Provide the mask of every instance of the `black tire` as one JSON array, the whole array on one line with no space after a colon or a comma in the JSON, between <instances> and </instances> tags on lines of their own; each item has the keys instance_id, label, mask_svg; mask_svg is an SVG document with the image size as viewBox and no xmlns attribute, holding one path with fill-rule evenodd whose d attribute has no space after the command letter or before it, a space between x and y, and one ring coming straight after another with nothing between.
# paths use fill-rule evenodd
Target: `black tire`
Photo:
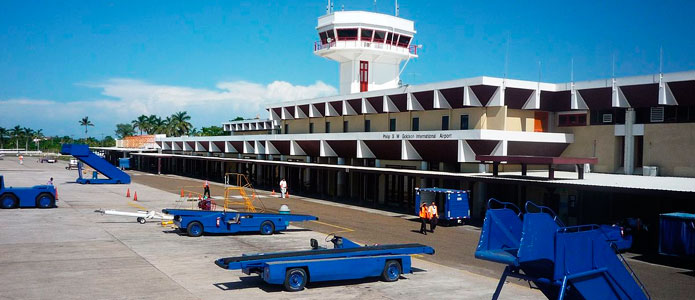
<instances>
[{"instance_id":1,"label":"black tire","mask_svg":"<svg viewBox=\"0 0 695 300\"><path fill-rule=\"evenodd\" d=\"M402 272L402 270L400 262L396 260L388 260L385 264L384 269L382 272L382 280L386 282L393 282L398 280Z\"/></svg>"},{"instance_id":2,"label":"black tire","mask_svg":"<svg viewBox=\"0 0 695 300\"><path fill-rule=\"evenodd\" d=\"M290 292L295 292L303 290L308 280L307 272L302 268L293 268L288 270L287 270L285 278L284 285L285 289Z\"/></svg>"},{"instance_id":3,"label":"black tire","mask_svg":"<svg viewBox=\"0 0 695 300\"><path fill-rule=\"evenodd\" d=\"M137 222L141 224L145 224L146 223L146 219L143 217L138 217L137 220Z\"/></svg>"},{"instance_id":4,"label":"black tire","mask_svg":"<svg viewBox=\"0 0 695 300\"><path fill-rule=\"evenodd\" d=\"M188 223L187 230L187 234L192 237L198 237L202 235L203 233L203 226L200 222L196 221L195 221Z\"/></svg>"},{"instance_id":5,"label":"black tire","mask_svg":"<svg viewBox=\"0 0 695 300\"><path fill-rule=\"evenodd\" d=\"M41 208L51 208L55 206L55 198L52 194L48 193L40 193L35 199L36 203L36 207Z\"/></svg>"},{"instance_id":6,"label":"black tire","mask_svg":"<svg viewBox=\"0 0 695 300\"><path fill-rule=\"evenodd\" d=\"M17 197L12 194L7 193L9 194L3 194L0 198L0 204L3 209L9 209L16 208L18 205L18 201Z\"/></svg>"},{"instance_id":7,"label":"black tire","mask_svg":"<svg viewBox=\"0 0 695 300\"><path fill-rule=\"evenodd\" d=\"M275 231L275 227L273 222L268 220L265 220L260 226L260 231L261 235L270 235L274 233Z\"/></svg>"}]
</instances>

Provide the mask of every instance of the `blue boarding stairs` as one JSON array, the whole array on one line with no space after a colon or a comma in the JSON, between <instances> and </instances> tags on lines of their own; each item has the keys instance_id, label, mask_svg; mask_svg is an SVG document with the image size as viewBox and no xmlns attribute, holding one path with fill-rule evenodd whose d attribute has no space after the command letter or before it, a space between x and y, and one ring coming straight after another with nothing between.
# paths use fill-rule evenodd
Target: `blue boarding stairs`
<instances>
[{"instance_id":1,"label":"blue boarding stairs","mask_svg":"<svg viewBox=\"0 0 695 300\"><path fill-rule=\"evenodd\" d=\"M78 164L78 171L79 177L76 181L77 183L86 184L129 184L131 180L130 176L104 159L90 151L88 145L78 144L63 144L60 153L66 155L71 155L85 164L89 166L99 173L102 174L108 178L98 178L95 172L91 178L83 178L82 175L81 164Z\"/></svg>"},{"instance_id":2,"label":"blue boarding stairs","mask_svg":"<svg viewBox=\"0 0 695 300\"><path fill-rule=\"evenodd\" d=\"M598 225L565 226L550 208L527 202L525 206L525 214L514 204L490 198L475 256L477 258L507 265L501 277L492 299L498 298L507 277L514 277L532 282L549 299L650 299L649 294L617 249L607 238Z\"/></svg>"}]
</instances>

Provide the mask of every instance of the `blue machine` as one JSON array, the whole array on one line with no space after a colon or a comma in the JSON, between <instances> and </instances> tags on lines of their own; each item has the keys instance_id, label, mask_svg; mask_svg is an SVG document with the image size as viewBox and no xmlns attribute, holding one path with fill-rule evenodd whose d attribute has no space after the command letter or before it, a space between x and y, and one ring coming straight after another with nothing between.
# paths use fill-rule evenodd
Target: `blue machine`
<instances>
[{"instance_id":1,"label":"blue machine","mask_svg":"<svg viewBox=\"0 0 695 300\"><path fill-rule=\"evenodd\" d=\"M79 178L75 181L82 184L129 184L131 180L129 175L124 172L104 159L93 153L89 149L88 145L76 144L63 144L61 150L61 154L66 155L71 155L85 164L107 177L107 179L102 179L97 177L97 172L93 173L91 178L83 178L82 175L81 164L78 164L78 170Z\"/></svg>"},{"instance_id":2,"label":"blue machine","mask_svg":"<svg viewBox=\"0 0 695 300\"><path fill-rule=\"evenodd\" d=\"M520 209L512 204L490 199L475 257L482 259L507 265L492 299L497 299L508 275L533 282L548 299L650 299L648 294L639 280L627 263L611 244L598 225L588 225L565 227L550 208L535 205L531 202L526 203L526 213L522 215ZM500 208L492 208L492 203ZM528 212L531 207L536 212Z\"/></svg>"},{"instance_id":3,"label":"blue machine","mask_svg":"<svg viewBox=\"0 0 695 300\"><path fill-rule=\"evenodd\" d=\"M39 185L31 187L4 187L4 177L0 174L0 206L4 209L8 209L22 207L27 207L50 208L56 207L56 191L53 185Z\"/></svg>"},{"instance_id":4,"label":"blue machine","mask_svg":"<svg viewBox=\"0 0 695 300\"><path fill-rule=\"evenodd\" d=\"M439 216L439 223L444 225L463 224L466 220L470 218L469 199L469 192L462 190L457 190L438 188L416 188L415 207L415 216L419 215L419 212L422 201L429 204L434 200L437 205Z\"/></svg>"},{"instance_id":5,"label":"blue machine","mask_svg":"<svg viewBox=\"0 0 695 300\"><path fill-rule=\"evenodd\" d=\"M311 239L312 250L254 254L245 254L239 257L220 258L214 262L223 269L240 270L245 274L257 273L266 282L270 284L284 284L286 291L301 291L308 282L314 282L356 279L381 276L384 281L391 282L398 280L401 274L411 273L411 254L434 254L434 248L420 244L405 244L361 246L343 237L329 235L325 240L333 242L333 249L320 248L316 239Z\"/></svg>"},{"instance_id":6,"label":"blue machine","mask_svg":"<svg viewBox=\"0 0 695 300\"><path fill-rule=\"evenodd\" d=\"M119 168L124 169L130 169L130 158L119 158Z\"/></svg>"},{"instance_id":7,"label":"blue machine","mask_svg":"<svg viewBox=\"0 0 695 300\"><path fill-rule=\"evenodd\" d=\"M679 212L675 213L660 214L659 252L660 254L680 257L685 258L695 259L695 214Z\"/></svg>"},{"instance_id":8,"label":"blue machine","mask_svg":"<svg viewBox=\"0 0 695 300\"><path fill-rule=\"evenodd\" d=\"M165 209L161 212L174 216L174 223L181 231L185 231L189 236L196 237L200 236L204 233L218 233L259 232L264 235L272 234L275 232L286 230L290 222L298 222L314 220L318 220L316 216L289 214L255 213L237 212L206 211L181 209Z\"/></svg>"}]
</instances>

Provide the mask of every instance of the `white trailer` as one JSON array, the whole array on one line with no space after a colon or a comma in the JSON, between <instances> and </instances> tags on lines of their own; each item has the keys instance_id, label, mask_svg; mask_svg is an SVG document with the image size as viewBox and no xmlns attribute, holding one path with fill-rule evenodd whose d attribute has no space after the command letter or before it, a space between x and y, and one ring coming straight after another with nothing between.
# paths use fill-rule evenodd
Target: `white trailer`
<instances>
[{"instance_id":1,"label":"white trailer","mask_svg":"<svg viewBox=\"0 0 695 300\"><path fill-rule=\"evenodd\" d=\"M114 210L104 210L100 209L93 212L109 215L115 215L122 216L137 217L136 221L141 224L145 224L149 220L155 219L162 220L173 220L174 216L153 211L144 211L140 210L136 212L126 212Z\"/></svg>"}]
</instances>

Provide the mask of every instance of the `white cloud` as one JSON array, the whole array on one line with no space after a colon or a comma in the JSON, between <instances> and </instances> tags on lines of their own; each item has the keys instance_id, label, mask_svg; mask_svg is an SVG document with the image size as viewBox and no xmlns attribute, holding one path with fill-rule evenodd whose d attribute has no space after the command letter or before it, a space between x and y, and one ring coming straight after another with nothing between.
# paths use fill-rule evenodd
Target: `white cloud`
<instances>
[{"instance_id":1,"label":"white cloud","mask_svg":"<svg viewBox=\"0 0 695 300\"><path fill-rule=\"evenodd\" d=\"M221 82L216 85L216 89L208 89L179 86L154 84L139 80L118 78L101 82L79 84L88 87L101 89L101 94L114 99L104 99L61 102L51 100L19 98L0 100L0 111L4 112L0 120L0 126L11 127L17 124L35 129L42 128L46 134L80 134L80 129L76 122L84 116L90 116L96 127L89 130L96 133L112 134L116 123L129 122L140 114L167 116L178 111L187 111L192 117L192 123L197 127L215 125L237 116L253 117L260 113L261 118L267 118L264 107L268 103L321 97L338 94L336 88L319 81L307 86L296 85L283 81L275 81L267 85L244 81Z\"/></svg>"}]
</instances>

